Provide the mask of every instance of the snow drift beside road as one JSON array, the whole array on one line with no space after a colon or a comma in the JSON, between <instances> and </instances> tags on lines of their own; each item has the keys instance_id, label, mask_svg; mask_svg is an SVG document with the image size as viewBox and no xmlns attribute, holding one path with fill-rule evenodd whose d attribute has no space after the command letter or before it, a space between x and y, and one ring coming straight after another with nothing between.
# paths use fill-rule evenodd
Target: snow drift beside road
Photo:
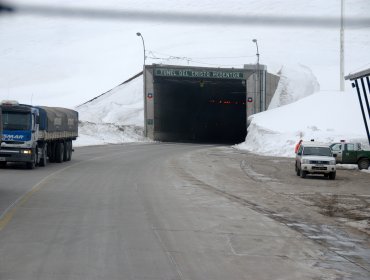
<instances>
[{"instance_id":1,"label":"snow drift beside road","mask_svg":"<svg viewBox=\"0 0 370 280\"><path fill-rule=\"evenodd\" d=\"M258 154L275 156L294 157L294 145L301 139L308 140L315 139L315 141L330 143L342 140L361 142L365 147L367 140L357 96L354 92L318 92L291 104L267 111L251 116L251 123L248 129L248 134L245 142L236 146L237 148L247 150Z\"/></svg>"},{"instance_id":2,"label":"snow drift beside road","mask_svg":"<svg viewBox=\"0 0 370 280\"><path fill-rule=\"evenodd\" d=\"M137 142L150 141L143 136L144 113L143 98L143 80L142 75L129 82L118 86L108 92L85 104L78 107L80 121L79 130L79 137L75 143L76 146L98 145L107 144L114 144L132 142Z\"/></svg>"}]
</instances>

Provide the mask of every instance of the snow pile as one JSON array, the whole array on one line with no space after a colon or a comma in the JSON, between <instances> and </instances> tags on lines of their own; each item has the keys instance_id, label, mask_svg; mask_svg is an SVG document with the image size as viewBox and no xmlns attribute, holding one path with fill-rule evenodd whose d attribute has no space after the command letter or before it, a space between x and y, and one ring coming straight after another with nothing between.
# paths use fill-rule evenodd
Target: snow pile
<instances>
[{"instance_id":1,"label":"snow pile","mask_svg":"<svg viewBox=\"0 0 370 280\"><path fill-rule=\"evenodd\" d=\"M142 75L129 82L121 85L85 104L78 107L80 121L79 130L79 137L75 144L78 146L109 144L148 141L143 135L144 112L143 111L143 80Z\"/></svg>"},{"instance_id":2,"label":"snow pile","mask_svg":"<svg viewBox=\"0 0 370 280\"><path fill-rule=\"evenodd\" d=\"M94 123L81 121L79 125L79 136L75 142L74 141L74 146L85 146L96 145L115 144L137 142L144 142L148 141L143 135L143 128L131 125L119 125L111 123Z\"/></svg>"},{"instance_id":3,"label":"snow pile","mask_svg":"<svg viewBox=\"0 0 370 280\"><path fill-rule=\"evenodd\" d=\"M360 142L366 147L367 140L357 96L354 92L318 92L293 103L251 116L251 121L245 142L236 146L237 148L248 150L252 152L264 155L290 157L294 157L294 146L300 139L309 140L313 139L320 142L330 143L342 140Z\"/></svg>"},{"instance_id":4,"label":"snow pile","mask_svg":"<svg viewBox=\"0 0 370 280\"><path fill-rule=\"evenodd\" d=\"M81 121L87 121L95 123L113 123L121 125L126 125L143 126L144 121L143 106L143 78L142 75L137 78L129 82L116 87L105 94L89 102L77 107Z\"/></svg>"},{"instance_id":5,"label":"snow pile","mask_svg":"<svg viewBox=\"0 0 370 280\"><path fill-rule=\"evenodd\" d=\"M272 109L275 108L292 103L302 98L310 95L320 90L320 86L316 78L312 72L308 67L301 65L297 66L283 66L282 69L277 73L280 77L279 83L273 98L272 99L268 109Z\"/></svg>"}]
</instances>

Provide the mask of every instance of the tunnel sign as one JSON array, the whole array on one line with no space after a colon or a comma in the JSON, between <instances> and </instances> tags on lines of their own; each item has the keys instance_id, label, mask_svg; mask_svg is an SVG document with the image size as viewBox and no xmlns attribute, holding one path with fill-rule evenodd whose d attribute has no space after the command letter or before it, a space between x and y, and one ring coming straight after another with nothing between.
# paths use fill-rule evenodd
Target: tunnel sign
<instances>
[{"instance_id":1,"label":"tunnel sign","mask_svg":"<svg viewBox=\"0 0 370 280\"><path fill-rule=\"evenodd\" d=\"M184 69L180 69L162 68L158 68L154 70L154 76L171 77L196 78L201 78L224 79L245 79L244 74L243 72L237 71L233 71L211 70L206 70Z\"/></svg>"},{"instance_id":2,"label":"tunnel sign","mask_svg":"<svg viewBox=\"0 0 370 280\"><path fill-rule=\"evenodd\" d=\"M153 93L148 93L147 95L148 99L154 98L153 97Z\"/></svg>"}]
</instances>

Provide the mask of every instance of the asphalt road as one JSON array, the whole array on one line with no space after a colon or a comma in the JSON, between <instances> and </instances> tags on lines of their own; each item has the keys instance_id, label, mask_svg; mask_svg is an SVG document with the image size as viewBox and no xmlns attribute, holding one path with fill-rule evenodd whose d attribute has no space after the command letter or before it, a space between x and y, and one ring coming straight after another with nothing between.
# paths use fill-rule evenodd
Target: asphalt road
<instances>
[{"instance_id":1,"label":"asphalt road","mask_svg":"<svg viewBox=\"0 0 370 280\"><path fill-rule=\"evenodd\" d=\"M80 148L76 149L71 162L29 170L14 165L0 171L0 280L59 279L136 279L140 280L193 279L217 280L264 279L370 279L370 262L369 235L343 223L343 217L335 217L321 211L310 194L327 195L334 192L344 196L356 193L365 203L370 195L368 187L370 175L356 171L337 172L338 180L333 182L319 178L304 180L294 175L294 163L286 159L268 159L239 152L229 147L188 144L133 144ZM350 190L351 185L357 188Z\"/></svg>"}]
</instances>

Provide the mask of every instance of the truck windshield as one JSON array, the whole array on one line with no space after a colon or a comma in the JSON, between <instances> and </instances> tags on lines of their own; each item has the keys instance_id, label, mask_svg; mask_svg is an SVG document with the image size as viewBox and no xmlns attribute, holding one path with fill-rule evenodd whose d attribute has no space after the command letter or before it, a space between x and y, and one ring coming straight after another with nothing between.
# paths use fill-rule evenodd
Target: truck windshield
<instances>
[{"instance_id":1,"label":"truck windshield","mask_svg":"<svg viewBox=\"0 0 370 280\"><path fill-rule=\"evenodd\" d=\"M9 112L4 112L4 110L2 114L3 122L3 129L6 130L30 130L31 124L31 114L29 113Z\"/></svg>"},{"instance_id":2,"label":"truck windshield","mask_svg":"<svg viewBox=\"0 0 370 280\"><path fill-rule=\"evenodd\" d=\"M326 156L331 157L332 155L331 149L328 147L305 147L303 151L303 155L309 155Z\"/></svg>"}]
</instances>

